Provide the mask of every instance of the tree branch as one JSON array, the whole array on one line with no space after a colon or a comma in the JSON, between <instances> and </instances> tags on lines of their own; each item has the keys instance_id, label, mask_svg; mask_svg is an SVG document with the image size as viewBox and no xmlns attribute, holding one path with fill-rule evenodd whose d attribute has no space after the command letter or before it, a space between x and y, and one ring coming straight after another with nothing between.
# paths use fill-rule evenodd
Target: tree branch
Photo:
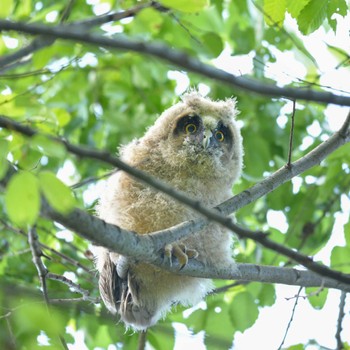
<instances>
[{"instance_id":1,"label":"tree branch","mask_svg":"<svg viewBox=\"0 0 350 350\"><path fill-rule=\"evenodd\" d=\"M336 350L341 350L345 347L343 347L343 343L341 339L342 325L345 314L344 310L345 308L346 297L346 293L343 291L341 294L339 307L339 311L337 323L337 329L335 337L336 339L337 345Z\"/></svg>"},{"instance_id":2,"label":"tree branch","mask_svg":"<svg viewBox=\"0 0 350 350\"><path fill-rule=\"evenodd\" d=\"M153 178L136 169L130 167L105 152L101 152L79 148L57 138L53 139L64 144L68 150L75 154L87 156L101 160L114 162L119 161L126 172L130 173L128 168L132 170L132 175L152 186L168 194L206 216L206 219L201 219L180 224L169 229L151 234L141 236L106 223L77 209L65 216L55 212L48 204L43 205L42 211L45 216L57 221L79 233L96 244L101 245L128 256L136 256L142 260L149 261L163 267L168 268L161 260L158 253L166 244L180 239L204 227L209 220L215 221L235 232L241 237L253 239L266 247L289 257L309 269L322 275L335 279L344 283L350 283L350 276L332 270L323 265L315 263L312 259L267 238L266 234L252 232L241 228L233 223L231 219L225 216L243 206L271 191L283 183L321 161L329 154L342 145L350 139L349 133L350 113L340 130L305 156L292 164L281 169L267 179L227 201L217 208L220 212L203 207L197 202L189 199L183 194L171 189L169 193L166 185L157 181L153 183ZM20 132L28 136L34 136L37 131L0 116L0 125ZM241 197L238 207L234 198ZM101 232L96 238L95 232ZM102 231L106 234L101 235Z\"/></svg>"},{"instance_id":3,"label":"tree branch","mask_svg":"<svg viewBox=\"0 0 350 350\"><path fill-rule=\"evenodd\" d=\"M11 54L5 55L0 58L0 71L5 71L11 68L10 64L23 58L41 49L51 45L55 42L57 38L52 37L48 37L44 31L40 36L36 38L29 44L25 47ZM79 27L89 29L94 26L101 25L109 22L116 21L126 18L134 16L143 9L149 7L159 8L158 4L152 1L153 2L138 5L127 10L119 12L115 12L100 16L92 18L87 20L75 22L74 24L77 28ZM64 12L62 16L61 22L64 22L67 18L67 17L70 12L74 2L70 2Z\"/></svg>"},{"instance_id":4,"label":"tree branch","mask_svg":"<svg viewBox=\"0 0 350 350\"><path fill-rule=\"evenodd\" d=\"M240 76L235 76L231 74L204 63L182 52L161 44L152 43L148 43L140 41L131 41L122 37L114 38L91 34L82 30L81 26L72 23L68 25L61 25L53 27L45 25L29 24L21 22L14 22L6 20L0 20L0 30L11 30L36 35L45 35L49 37L81 42L109 48L136 52L153 56L187 70L227 84L232 87L254 92L261 95L275 97L283 97L291 99L313 101L323 103L331 103L339 105L350 106L350 97L332 94L333 93L315 91L311 89L305 90L298 88L282 88L265 82L261 82Z\"/></svg>"}]
</instances>

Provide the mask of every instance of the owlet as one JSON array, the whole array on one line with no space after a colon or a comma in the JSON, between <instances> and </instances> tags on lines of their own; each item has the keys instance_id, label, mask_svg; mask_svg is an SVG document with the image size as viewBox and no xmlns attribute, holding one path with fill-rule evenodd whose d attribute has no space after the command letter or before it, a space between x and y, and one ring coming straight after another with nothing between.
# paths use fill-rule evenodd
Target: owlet
<instances>
[{"instance_id":1,"label":"owlet","mask_svg":"<svg viewBox=\"0 0 350 350\"><path fill-rule=\"evenodd\" d=\"M237 112L235 100L215 101L203 97L198 93L193 91L184 95L181 101L163 112L142 138L135 140L120 149L120 154L123 161L157 178L197 200L207 207L213 207L232 197L232 186L239 176L242 168L242 139L235 118ZM212 280L192 277L171 273L144 262L136 262L128 266L126 270L121 267L123 257L102 247L98 247L95 254L99 273L99 288L104 303L112 313L118 313L125 324L137 330L143 330L155 324L175 304L192 305L198 302L213 289ZM109 178L98 209L99 217L107 222L142 235L165 229L185 221L199 217L197 213L163 193L157 191L134 179L124 172L119 171ZM165 255L174 259L178 258L181 264L186 264L186 258L195 258L205 265L213 265L219 268L233 264L231 242L231 233L219 225L212 223L200 231L180 241L165 248Z\"/></svg>"}]
</instances>

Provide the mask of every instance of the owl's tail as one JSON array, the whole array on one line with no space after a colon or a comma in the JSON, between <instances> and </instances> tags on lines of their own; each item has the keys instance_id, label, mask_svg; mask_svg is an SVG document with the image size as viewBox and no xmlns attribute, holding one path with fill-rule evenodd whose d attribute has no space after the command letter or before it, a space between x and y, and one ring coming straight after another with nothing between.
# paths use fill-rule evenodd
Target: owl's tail
<instances>
[{"instance_id":1,"label":"owl's tail","mask_svg":"<svg viewBox=\"0 0 350 350\"><path fill-rule=\"evenodd\" d=\"M159 317L155 317L155 308L145 304L140 297L140 285L135 277L130 270L125 270L125 263L122 261L123 257L115 264L108 254L101 271L100 270L99 284L100 294L107 308L114 314L118 313L121 319L126 325L138 330L145 330L156 323Z\"/></svg>"}]
</instances>

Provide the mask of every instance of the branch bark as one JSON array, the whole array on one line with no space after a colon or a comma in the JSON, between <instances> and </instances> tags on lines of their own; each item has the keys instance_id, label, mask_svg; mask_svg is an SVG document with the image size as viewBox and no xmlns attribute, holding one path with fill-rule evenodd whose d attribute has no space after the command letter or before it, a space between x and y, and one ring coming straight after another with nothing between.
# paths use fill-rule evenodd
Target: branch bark
<instances>
[{"instance_id":1,"label":"branch bark","mask_svg":"<svg viewBox=\"0 0 350 350\"><path fill-rule=\"evenodd\" d=\"M339 105L350 106L350 97L338 95L326 92L320 92L310 89L306 90L298 88L284 88L240 76L235 76L231 74L204 63L182 52L161 44L150 43L139 41L131 41L122 37L110 38L89 33L84 26L72 23L68 25L59 25L54 27L45 25L29 24L21 22L14 22L6 20L0 20L0 30L11 30L36 35L45 35L52 38L58 38L78 42L82 42L98 46L128 51L132 51L153 56L187 70L229 85L230 86L256 93L261 95L275 97L283 97L295 100L300 100L313 101L321 103L331 103Z\"/></svg>"},{"instance_id":2,"label":"branch bark","mask_svg":"<svg viewBox=\"0 0 350 350\"><path fill-rule=\"evenodd\" d=\"M0 57L0 71L3 72L13 67L10 64L19 60L41 49L51 45L55 42L57 38L52 37L48 38L44 32L39 37L35 38L30 44L12 54L6 55ZM153 2L138 5L127 10L119 12L115 12L105 15L99 16L92 18L83 21L75 22L75 25L84 28L89 29L94 26L101 25L110 22L114 21L118 21L122 19L134 16L138 13L145 8L150 7L158 8L157 3ZM63 15L61 21L62 23L66 20L69 13L73 4L70 3Z\"/></svg>"},{"instance_id":3,"label":"branch bark","mask_svg":"<svg viewBox=\"0 0 350 350\"><path fill-rule=\"evenodd\" d=\"M215 214L213 218L209 216L204 219L183 223L167 230L149 235L142 236L126 231L97 219L78 209L73 210L69 215L64 216L54 211L45 201L42 208L43 215L59 222L95 243L116 251L123 255L137 257L141 260L148 261L166 269L178 272L176 265L172 267L166 265L159 254L165 243L173 242L201 228L210 220L216 221L238 233L239 236L252 239L267 247L287 256L316 272L341 282L341 288L346 288L344 284L349 284L350 280L349 276L331 270L325 266L314 263L310 258L269 240L265 234L251 232L240 228L221 213L227 214L234 206L236 196L219 207L221 214L212 210L204 208ZM256 197L252 196L248 190L243 192L244 200L242 205L258 198L277 187L276 176L280 184L288 180L299 173L319 162L336 149L349 140L349 133L350 113L341 129L327 140L301 159L287 167L283 168L262 182L265 186L254 185L250 190ZM196 266L196 261L191 261L182 272L195 276L215 278L228 278L228 273L214 273L214 276L208 276L209 268L201 266ZM63 140L53 138L65 145L68 150L75 154L88 156L101 160L97 155L103 155L102 159L115 162L115 158L102 152L86 150L70 144ZM0 126L15 130L29 136L34 136L37 131L0 116ZM202 208L195 202L193 208L198 211ZM231 274L229 278L237 278ZM258 281L263 281L260 275ZM205 276L200 275L204 270ZM248 278L245 272L244 279ZM97 237L95 232L100 232ZM259 188L253 192L253 188Z\"/></svg>"},{"instance_id":4,"label":"branch bark","mask_svg":"<svg viewBox=\"0 0 350 350\"><path fill-rule=\"evenodd\" d=\"M101 227L100 220L92 217L81 211L76 210L68 216L62 216L51 209L48 205L44 207L44 215L59 222L73 230L88 236L84 237L93 241L97 244L107 247L124 255L141 257L145 260L149 259L150 252L154 252L154 259L156 259L157 253L168 243L176 241L193 233L204 227L210 221L217 222L234 232L240 237L252 239L267 248L273 250L290 258L309 269L324 276L335 279L344 283L350 283L350 277L339 272L332 270L325 266L314 262L311 258L270 240L266 234L251 232L236 225L227 215L272 191L279 186L302 172L321 162L325 157L350 140L349 130L350 118L350 112L341 129L301 159L279 170L274 174L251 188L230 199L215 209L211 209L204 207L199 203L190 199L184 194L138 170L129 166L108 153L85 149L70 144L66 141L58 138L52 138L56 141L64 144L68 151L81 156L85 156L109 162L151 186L167 194L202 214L205 218L180 224L169 229L142 237L119 228L113 233L114 225ZM28 136L34 136L37 132L30 128L12 121L7 118L0 117L0 125L22 133ZM124 243L122 249L119 245L111 247L110 240L117 239L118 243L125 242L125 239L129 239L129 243ZM95 232L104 232L105 227L107 235L97 237L100 241L96 242ZM154 241L145 243L149 237ZM151 263L161 264L156 260ZM136 245L140 251L136 253ZM80 223L84 222L84 229ZM145 244L140 244L143 239Z\"/></svg>"}]
</instances>

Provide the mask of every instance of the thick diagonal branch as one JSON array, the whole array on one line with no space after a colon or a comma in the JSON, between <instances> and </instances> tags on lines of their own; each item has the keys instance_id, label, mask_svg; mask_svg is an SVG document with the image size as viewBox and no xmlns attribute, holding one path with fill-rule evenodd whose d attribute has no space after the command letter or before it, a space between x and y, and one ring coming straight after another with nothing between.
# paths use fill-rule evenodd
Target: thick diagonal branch
<instances>
[{"instance_id":1,"label":"thick diagonal branch","mask_svg":"<svg viewBox=\"0 0 350 350\"><path fill-rule=\"evenodd\" d=\"M268 248L287 256L315 272L327 277L333 278L344 283L350 283L350 277L332 270L325 266L314 263L310 258L270 240L266 235L243 230L236 225L228 218L214 210L204 208L195 202L191 205L187 201L186 204L205 215L206 219L184 223L164 231L145 236L140 236L115 227L76 209L68 215L64 216L55 212L47 205L42 207L44 215L59 222L98 244L119 252L124 255L135 256L157 264L162 265L157 253L165 244L179 239L201 228L210 220L216 221L234 231L241 237L253 239ZM262 182L265 186L256 185L241 194L242 198L239 205L235 204L235 197L221 205L219 209L225 214L237 209L269 192L299 173L318 163L336 149L349 140L349 133L350 113L342 128L335 134L304 157L287 167L283 168ZM0 117L0 124L29 136L34 136L37 131ZM57 138L56 140L65 144L67 149L73 153L81 155L82 151L77 146L73 146ZM141 180L150 184L149 176L141 173ZM97 151L89 152L85 149L83 153L95 157L99 154ZM106 155L100 152L104 161ZM116 159L109 155L106 159ZM96 232L100 233L97 237ZM174 196L166 191L169 195Z\"/></svg>"}]
</instances>

